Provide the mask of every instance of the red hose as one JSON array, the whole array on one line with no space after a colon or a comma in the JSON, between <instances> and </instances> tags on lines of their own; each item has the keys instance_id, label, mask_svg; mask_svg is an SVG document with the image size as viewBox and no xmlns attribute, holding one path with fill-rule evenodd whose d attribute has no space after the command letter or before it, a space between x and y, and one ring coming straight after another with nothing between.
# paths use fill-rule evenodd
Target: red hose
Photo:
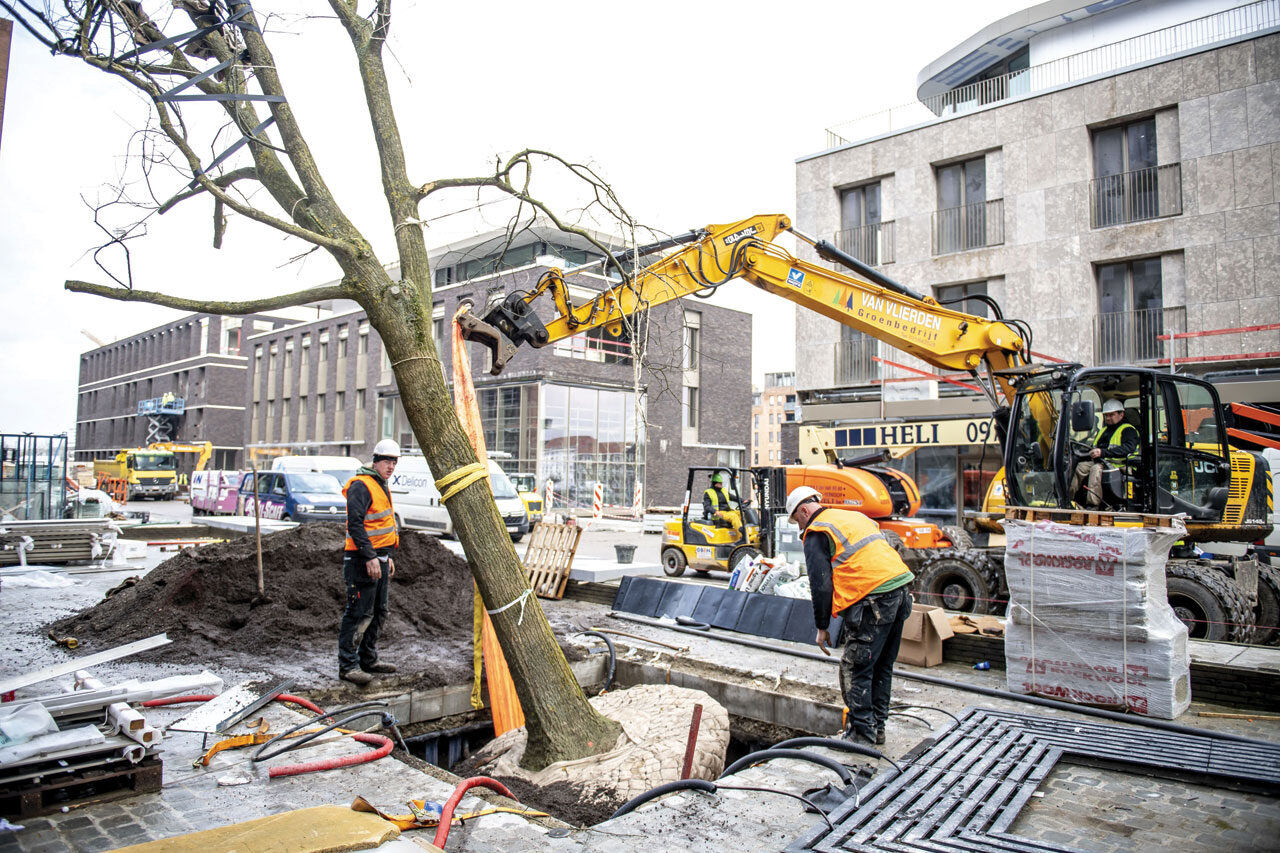
<instances>
[{"instance_id":1,"label":"red hose","mask_svg":"<svg viewBox=\"0 0 1280 853\"><path fill-rule=\"evenodd\" d=\"M318 706L305 698L289 694L282 693L277 696L275 700L276 701L298 705L319 715L323 715L324 711Z\"/></svg>"},{"instance_id":2,"label":"red hose","mask_svg":"<svg viewBox=\"0 0 1280 853\"><path fill-rule=\"evenodd\" d=\"M357 733L352 736L358 742L379 746L378 750L344 756L270 768L268 775L271 779L284 776L298 775L316 771L328 770L357 765L373 761L386 756L393 750L394 742L386 736L370 733Z\"/></svg>"},{"instance_id":3,"label":"red hose","mask_svg":"<svg viewBox=\"0 0 1280 853\"><path fill-rule=\"evenodd\" d=\"M469 789L480 786L487 787L513 800L517 799L503 784L491 778L480 776L466 779L459 783L443 807L436 834L432 843L437 847L443 850L448 837L455 808Z\"/></svg>"}]
</instances>

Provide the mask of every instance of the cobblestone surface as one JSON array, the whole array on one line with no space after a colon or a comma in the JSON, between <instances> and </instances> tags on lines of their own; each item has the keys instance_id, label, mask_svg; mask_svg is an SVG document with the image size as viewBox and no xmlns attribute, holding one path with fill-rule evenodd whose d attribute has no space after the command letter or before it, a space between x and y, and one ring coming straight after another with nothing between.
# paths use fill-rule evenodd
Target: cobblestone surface
<instances>
[{"instance_id":1,"label":"cobblestone surface","mask_svg":"<svg viewBox=\"0 0 1280 853\"><path fill-rule=\"evenodd\" d=\"M1275 850L1280 842L1280 800L1272 797L1069 764L1059 764L1040 787L1043 797L1033 797L1009 831L1033 840L1062 844L1094 853L1177 848L1182 853L1214 853Z\"/></svg>"}]
</instances>

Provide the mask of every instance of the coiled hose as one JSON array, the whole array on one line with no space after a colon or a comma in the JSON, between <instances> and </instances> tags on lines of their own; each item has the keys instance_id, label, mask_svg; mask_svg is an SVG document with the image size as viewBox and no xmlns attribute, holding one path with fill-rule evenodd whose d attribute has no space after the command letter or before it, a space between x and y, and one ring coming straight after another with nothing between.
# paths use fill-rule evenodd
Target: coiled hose
<instances>
[{"instance_id":1,"label":"coiled hose","mask_svg":"<svg viewBox=\"0 0 1280 853\"><path fill-rule=\"evenodd\" d=\"M599 631L593 630L587 630L579 632L584 636L590 636L599 638L606 644L609 656L609 663L607 676L604 685L597 695L601 695L608 691L612 685L616 672L617 656L614 644L610 638L605 634Z\"/></svg>"},{"instance_id":2,"label":"coiled hose","mask_svg":"<svg viewBox=\"0 0 1280 853\"><path fill-rule=\"evenodd\" d=\"M343 727L355 720L374 715L380 715L384 727L394 726L394 720L389 713L385 702L377 701L370 701L355 704L338 709L304 721L284 731L277 734L257 749L250 760L254 762L264 761L289 751L299 748L314 739L335 729ZM335 718L346 713L342 719L336 719L316 730L295 738L288 738L293 734L326 718ZM286 743L272 750L272 745L283 739L288 739Z\"/></svg>"}]
</instances>

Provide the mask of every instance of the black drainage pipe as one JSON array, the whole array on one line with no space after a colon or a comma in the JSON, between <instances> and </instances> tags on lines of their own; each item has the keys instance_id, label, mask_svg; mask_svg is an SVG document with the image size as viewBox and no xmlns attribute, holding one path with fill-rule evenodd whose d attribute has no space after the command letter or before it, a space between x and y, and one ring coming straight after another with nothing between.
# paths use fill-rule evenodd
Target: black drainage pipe
<instances>
[{"instance_id":1,"label":"black drainage pipe","mask_svg":"<svg viewBox=\"0 0 1280 853\"><path fill-rule=\"evenodd\" d=\"M609 656L609 662L607 676L604 685L597 695L601 695L610 689L613 683L616 671L617 656L615 647L613 641L605 634L599 631L591 630L587 630L579 632L582 636L589 636L598 638L606 644Z\"/></svg>"},{"instance_id":2,"label":"black drainage pipe","mask_svg":"<svg viewBox=\"0 0 1280 853\"><path fill-rule=\"evenodd\" d=\"M831 738L811 736L805 736L787 739L773 745L770 749L774 750L794 748L809 746L818 746L881 759L892 765L898 773L902 774L902 768L892 759L877 750L870 747L838 738Z\"/></svg>"},{"instance_id":3,"label":"black drainage pipe","mask_svg":"<svg viewBox=\"0 0 1280 853\"><path fill-rule=\"evenodd\" d=\"M1271 742L1225 732L1211 732L1170 722L1063 702L1036 696L1020 694L925 674L913 673L894 668L893 673L896 677L972 692L982 695L1040 706L1182 734L1210 737L1253 745L1274 746ZM705 637L767 651L838 665L839 659L812 652L782 648L762 642L703 631L695 631L633 615L612 611L609 616L643 625Z\"/></svg>"},{"instance_id":4,"label":"black drainage pipe","mask_svg":"<svg viewBox=\"0 0 1280 853\"><path fill-rule=\"evenodd\" d=\"M717 789L714 783L699 779L688 779L674 781L657 786L628 801L621 806L610 816L610 820L627 814L647 802L665 794L682 790L696 790L708 793L715 793Z\"/></svg>"},{"instance_id":5,"label":"black drainage pipe","mask_svg":"<svg viewBox=\"0 0 1280 853\"><path fill-rule=\"evenodd\" d=\"M782 758L807 762L828 768L837 773L842 783L850 786L853 782L853 777L846 766L831 758L803 750L771 748L751 753L737 760L724 770L719 778L722 779L751 766L775 758Z\"/></svg>"}]
</instances>

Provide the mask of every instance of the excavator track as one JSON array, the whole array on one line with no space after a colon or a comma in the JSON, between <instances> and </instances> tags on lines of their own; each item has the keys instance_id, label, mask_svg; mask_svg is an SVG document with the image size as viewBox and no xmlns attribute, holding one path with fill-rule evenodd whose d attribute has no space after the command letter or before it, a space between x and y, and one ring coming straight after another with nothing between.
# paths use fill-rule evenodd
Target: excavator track
<instances>
[{"instance_id":1,"label":"excavator track","mask_svg":"<svg viewBox=\"0 0 1280 853\"><path fill-rule=\"evenodd\" d=\"M1266 565L1260 565L1257 594L1258 602L1255 609L1256 625L1255 643L1261 645L1280 645L1280 570Z\"/></svg>"}]
</instances>

